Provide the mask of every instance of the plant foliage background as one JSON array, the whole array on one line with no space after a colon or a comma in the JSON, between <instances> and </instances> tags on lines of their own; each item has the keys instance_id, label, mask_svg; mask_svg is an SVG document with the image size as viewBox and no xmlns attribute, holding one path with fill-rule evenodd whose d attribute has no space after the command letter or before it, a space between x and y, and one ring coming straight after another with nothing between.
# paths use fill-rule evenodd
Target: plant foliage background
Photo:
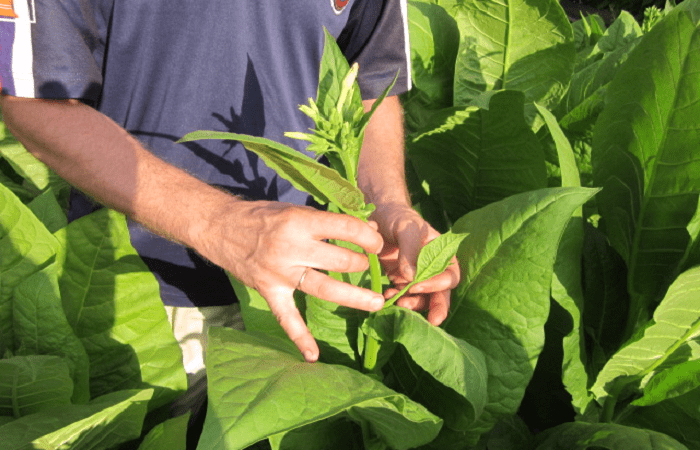
<instances>
[{"instance_id":1,"label":"plant foliage background","mask_svg":"<svg viewBox=\"0 0 700 450\"><path fill-rule=\"evenodd\" d=\"M391 306L372 316L300 295L297 302L321 348L321 362L309 365L298 355L257 293L232 280L242 304L247 332L213 328L208 351L209 405L198 449L353 449L700 449L699 267L700 121L700 0L690 0L635 16L623 11L610 23L593 14L571 23L558 1L408 0L414 89L402 98L406 114L409 183L415 207L440 231L466 235L457 252L463 280L453 292L451 314L440 328L430 326L420 314ZM123 216L104 209L66 225L67 186L4 132L0 150L0 448L185 448L185 416L169 419L166 410L187 385L179 354L157 294L157 284L130 246ZM355 200L353 185L339 190L328 184L313 195L365 215L371 212ZM381 343L377 370L363 370L363 349L368 338ZM349 67L330 51L322 69L340 84ZM340 90L319 87L320 113L331 114ZM368 274L334 274L356 284L368 284ZM356 98L338 111L352 123ZM346 129L344 140L362 138Z\"/></svg>"}]
</instances>

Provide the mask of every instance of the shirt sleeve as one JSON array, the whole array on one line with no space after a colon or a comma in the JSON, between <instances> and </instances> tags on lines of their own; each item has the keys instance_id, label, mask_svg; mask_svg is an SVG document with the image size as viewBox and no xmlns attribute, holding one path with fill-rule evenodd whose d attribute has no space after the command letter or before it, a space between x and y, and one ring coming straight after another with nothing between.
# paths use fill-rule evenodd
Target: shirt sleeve
<instances>
[{"instance_id":1,"label":"shirt sleeve","mask_svg":"<svg viewBox=\"0 0 700 450\"><path fill-rule=\"evenodd\" d=\"M75 98L95 104L99 99L102 83L102 63L104 55L107 21L102 19L95 2L88 0L72 0L54 1L30 0L26 2L14 1L15 8L29 11L28 15L23 15L24 11L16 11L18 17L11 21L0 22L0 73L3 93L19 97L56 99Z\"/></svg>"},{"instance_id":2,"label":"shirt sleeve","mask_svg":"<svg viewBox=\"0 0 700 450\"><path fill-rule=\"evenodd\" d=\"M351 7L348 23L338 39L338 43L350 63L358 62L360 68L358 80L363 99L373 99L378 97L398 73L398 80L388 95L395 95L411 90L410 49L408 32L406 0L357 0Z\"/></svg>"}]
</instances>

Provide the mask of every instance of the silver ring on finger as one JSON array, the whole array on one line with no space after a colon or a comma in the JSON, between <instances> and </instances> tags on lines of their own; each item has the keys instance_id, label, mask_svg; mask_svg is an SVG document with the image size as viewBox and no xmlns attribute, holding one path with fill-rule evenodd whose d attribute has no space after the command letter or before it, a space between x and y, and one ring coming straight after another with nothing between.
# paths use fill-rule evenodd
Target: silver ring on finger
<instances>
[{"instance_id":1,"label":"silver ring on finger","mask_svg":"<svg viewBox=\"0 0 700 450\"><path fill-rule=\"evenodd\" d=\"M295 290L299 290L301 289L301 285L305 278L307 274L310 269L310 267L306 267L299 280L295 288Z\"/></svg>"}]
</instances>

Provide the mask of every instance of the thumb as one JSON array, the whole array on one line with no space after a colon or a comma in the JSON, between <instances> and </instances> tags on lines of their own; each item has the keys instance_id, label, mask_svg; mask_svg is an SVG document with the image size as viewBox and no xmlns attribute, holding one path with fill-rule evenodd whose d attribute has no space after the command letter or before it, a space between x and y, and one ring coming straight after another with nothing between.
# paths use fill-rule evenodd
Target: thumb
<instances>
[{"instance_id":1,"label":"thumb","mask_svg":"<svg viewBox=\"0 0 700 450\"><path fill-rule=\"evenodd\" d=\"M419 253L427 241L429 231L427 227L422 227L417 223L414 222L409 225L404 227L396 233L396 239L399 251L398 260L398 266L401 274L408 282L413 281L416 274L416 265Z\"/></svg>"}]
</instances>

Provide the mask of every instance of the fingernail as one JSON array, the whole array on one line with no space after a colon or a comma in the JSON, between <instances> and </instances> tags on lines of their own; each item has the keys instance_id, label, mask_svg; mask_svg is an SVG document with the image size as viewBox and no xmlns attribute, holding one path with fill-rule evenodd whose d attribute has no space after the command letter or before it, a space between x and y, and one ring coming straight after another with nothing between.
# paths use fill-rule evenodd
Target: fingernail
<instances>
[{"instance_id":1,"label":"fingernail","mask_svg":"<svg viewBox=\"0 0 700 450\"><path fill-rule=\"evenodd\" d=\"M312 351L308 350L303 352L303 355L307 363L308 362L315 362L316 359L314 354Z\"/></svg>"}]
</instances>

